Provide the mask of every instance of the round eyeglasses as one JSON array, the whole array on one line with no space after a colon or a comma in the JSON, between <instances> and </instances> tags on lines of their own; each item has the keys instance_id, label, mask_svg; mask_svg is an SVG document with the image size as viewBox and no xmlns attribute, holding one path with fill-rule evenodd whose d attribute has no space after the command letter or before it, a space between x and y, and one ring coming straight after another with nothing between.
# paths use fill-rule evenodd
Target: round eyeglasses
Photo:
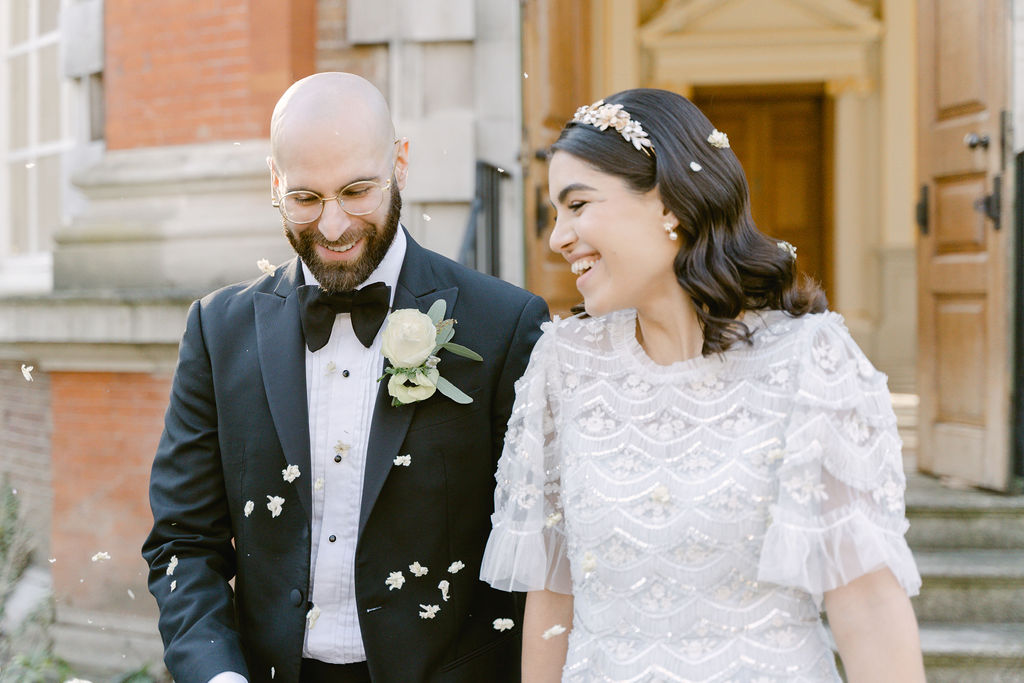
<instances>
[{"instance_id":1,"label":"round eyeglasses","mask_svg":"<svg viewBox=\"0 0 1024 683\"><path fill-rule=\"evenodd\" d=\"M390 189L392 180L390 178L384 185L371 181L357 181L346 186L335 195L330 197L323 197L317 193L305 190L290 191L277 199L272 199L272 204L279 209L284 218L295 224L306 224L318 220L322 214L325 202L336 200L343 211L353 216L367 215L377 210L383 203L385 191Z\"/></svg>"}]
</instances>

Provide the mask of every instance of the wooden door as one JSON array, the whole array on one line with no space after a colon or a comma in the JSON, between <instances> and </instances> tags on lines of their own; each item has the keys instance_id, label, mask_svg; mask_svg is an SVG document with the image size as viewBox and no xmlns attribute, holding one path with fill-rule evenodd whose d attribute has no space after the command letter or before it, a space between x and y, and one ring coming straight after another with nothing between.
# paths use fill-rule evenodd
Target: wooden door
<instances>
[{"instance_id":1,"label":"wooden door","mask_svg":"<svg viewBox=\"0 0 1024 683\"><path fill-rule=\"evenodd\" d=\"M922 194L919 204L918 279L919 352L918 385L920 396L918 464L922 470L1005 491L1010 481L1009 447L1010 361L1009 316L1010 271L1008 178L1006 124L1002 123L1008 102L1008 33L1010 25L1005 0L919 0L919 182Z\"/></svg>"},{"instance_id":2,"label":"wooden door","mask_svg":"<svg viewBox=\"0 0 1024 683\"><path fill-rule=\"evenodd\" d=\"M551 252L548 245L554 214L548 198L546 151L578 107L593 101L590 85L590 3L586 0L525 0L522 5L524 147L522 154L524 177L524 206L527 266L527 288L546 299L553 314L565 315L570 307L582 301L567 263L561 256Z\"/></svg>"},{"instance_id":3,"label":"wooden door","mask_svg":"<svg viewBox=\"0 0 1024 683\"><path fill-rule=\"evenodd\" d=\"M797 247L799 269L822 283L827 294L831 294L832 281L831 214L827 207L828 199L830 134L824 96L821 87L775 86L768 88L742 87L697 89L693 100L718 129L727 133L732 147L743 166L750 186L752 215L759 229L769 235L789 242Z\"/></svg>"}]
</instances>

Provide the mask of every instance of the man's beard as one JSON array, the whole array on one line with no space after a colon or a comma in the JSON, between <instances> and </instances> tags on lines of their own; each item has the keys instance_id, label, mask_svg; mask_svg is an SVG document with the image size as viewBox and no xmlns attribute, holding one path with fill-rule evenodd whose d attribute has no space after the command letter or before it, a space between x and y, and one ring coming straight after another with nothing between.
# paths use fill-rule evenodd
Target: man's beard
<instances>
[{"instance_id":1,"label":"man's beard","mask_svg":"<svg viewBox=\"0 0 1024 683\"><path fill-rule=\"evenodd\" d=\"M297 235L284 222L284 232L294 250L305 264L324 290L331 292L349 291L364 283L381 262L389 249L397 232L402 204L400 194L393 180L390 192L391 202L383 224L378 226L363 224L346 231L343 242L330 243L314 225ZM362 238L364 242L361 256L353 262L324 262L315 249L318 244L326 247L353 243Z\"/></svg>"}]
</instances>

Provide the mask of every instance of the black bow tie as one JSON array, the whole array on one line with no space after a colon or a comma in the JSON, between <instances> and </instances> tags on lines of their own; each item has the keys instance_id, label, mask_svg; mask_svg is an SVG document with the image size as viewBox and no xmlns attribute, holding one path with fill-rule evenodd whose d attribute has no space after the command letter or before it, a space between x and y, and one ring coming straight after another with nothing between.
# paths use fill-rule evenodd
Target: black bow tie
<instances>
[{"instance_id":1,"label":"black bow tie","mask_svg":"<svg viewBox=\"0 0 1024 683\"><path fill-rule=\"evenodd\" d=\"M388 313L390 298L390 287L382 282L376 282L357 290L337 293L328 293L317 285L303 285L298 288L301 324L307 347L314 352L322 348L329 340L335 317L339 313L351 312L351 321L356 336L365 347L370 347Z\"/></svg>"}]
</instances>

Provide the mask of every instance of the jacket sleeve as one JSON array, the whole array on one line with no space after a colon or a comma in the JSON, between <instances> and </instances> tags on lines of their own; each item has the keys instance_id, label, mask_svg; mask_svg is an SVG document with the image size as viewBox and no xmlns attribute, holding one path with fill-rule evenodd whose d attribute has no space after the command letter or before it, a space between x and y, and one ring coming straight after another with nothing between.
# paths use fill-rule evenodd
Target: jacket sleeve
<instances>
[{"instance_id":1,"label":"jacket sleeve","mask_svg":"<svg viewBox=\"0 0 1024 683\"><path fill-rule=\"evenodd\" d=\"M164 429L153 464L150 485L150 501L154 519L153 527L141 551L149 566L149 588L160 608L159 627L165 647L165 664L177 683L205 683L220 672L233 671L248 677L233 606L233 592L229 582L235 574L234 549L218 437L217 410L211 362L202 327L202 304L197 301L191 306L179 352Z\"/></svg>"}]
</instances>

